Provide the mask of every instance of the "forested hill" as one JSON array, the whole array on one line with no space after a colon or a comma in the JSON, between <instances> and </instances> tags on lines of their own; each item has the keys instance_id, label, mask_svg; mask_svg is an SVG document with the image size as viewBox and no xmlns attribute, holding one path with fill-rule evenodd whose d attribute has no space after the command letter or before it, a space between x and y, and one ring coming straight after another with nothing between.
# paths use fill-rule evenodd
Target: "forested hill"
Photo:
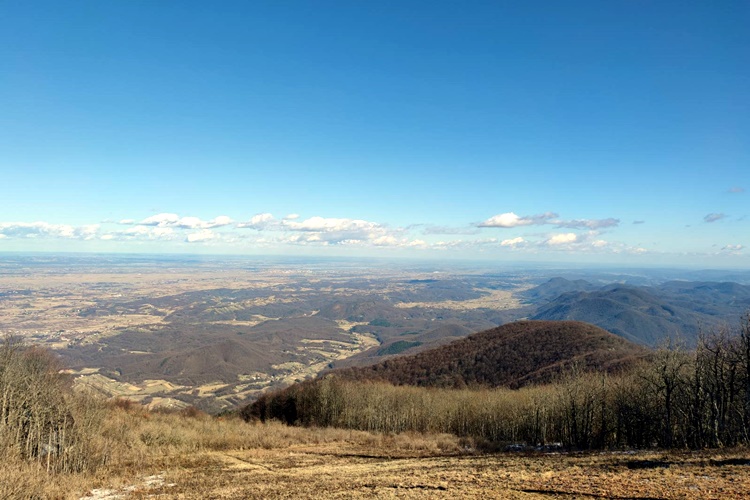
<instances>
[{"instance_id":1,"label":"forested hill","mask_svg":"<svg viewBox=\"0 0 750 500\"><path fill-rule=\"evenodd\" d=\"M532 318L536 320L575 320L591 323L634 342L655 347L669 337L680 337L690 345L694 345L701 330L705 332L722 328L727 322L732 323L750 309L750 286L729 282L705 282L671 281L655 286L635 286L619 284L611 284L597 288L583 280L571 281L557 278L523 293L528 300L537 300L540 306Z\"/></svg>"},{"instance_id":2,"label":"forested hill","mask_svg":"<svg viewBox=\"0 0 750 500\"><path fill-rule=\"evenodd\" d=\"M358 380L379 380L401 385L448 387L483 386L503 386L515 388L532 383L550 381L565 367L577 364L588 370L615 372L629 367L648 354L648 350L591 324L573 321L518 321L471 335L443 346L413 355L394 358L366 367L340 369L332 372L343 378Z\"/></svg>"}]
</instances>

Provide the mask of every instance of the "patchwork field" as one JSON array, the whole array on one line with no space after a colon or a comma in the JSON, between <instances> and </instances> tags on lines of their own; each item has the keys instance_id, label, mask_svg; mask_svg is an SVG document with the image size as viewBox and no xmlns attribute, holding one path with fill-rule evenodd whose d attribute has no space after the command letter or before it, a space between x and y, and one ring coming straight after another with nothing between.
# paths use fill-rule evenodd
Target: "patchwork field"
<instances>
[{"instance_id":1,"label":"patchwork field","mask_svg":"<svg viewBox=\"0 0 750 500\"><path fill-rule=\"evenodd\" d=\"M170 259L90 256L62 257L6 257L0 260L0 336L11 336L55 350L79 385L108 397L126 397L153 407L181 408L192 404L212 412L233 408L270 388L284 386L313 376L338 363L367 363L377 358L463 336L520 316L515 310L523 304L513 295L528 286L526 277L512 273L488 278L480 274L436 272L432 269L340 263L186 258ZM399 342L408 333L409 342Z\"/></svg>"}]
</instances>

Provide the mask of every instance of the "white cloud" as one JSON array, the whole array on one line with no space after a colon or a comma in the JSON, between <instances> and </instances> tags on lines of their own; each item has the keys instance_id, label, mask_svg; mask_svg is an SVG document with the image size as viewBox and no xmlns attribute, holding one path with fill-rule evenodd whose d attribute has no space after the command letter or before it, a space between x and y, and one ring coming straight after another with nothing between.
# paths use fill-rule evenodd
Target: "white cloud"
<instances>
[{"instance_id":1,"label":"white cloud","mask_svg":"<svg viewBox=\"0 0 750 500\"><path fill-rule=\"evenodd\" d=\"M219 216L209 221L204 221L197 217L182 217L173 225L185 229L208 229L230 225L233 221L229 216Z\"/></svg>"},{"instance_id":2,"label":"white cloud","mask_svg":"<svg viewBox=\"0 0 750 500\"><path fill-rule=\"evenodd\" d=\"M548 224L550 220L559 216L555 213L549 212L537 215L520 217L513 212L508 212L491 217L477 226L482 227L512 228L522 226Z\"/></svg>"},{"instance_id":3,"label":"white cloud","mask_svg":"<svg viewBox=\"0 0 750 500\"><path fill-rule=\"evenodd\" d=\"M278 223L271 213L261 213L253 216L249 221L245 222L238 223L237 226L239 228L250 228L258 230L268 229L273 227Z\"/></svg>"},{"instance_id":4,"label":"white cloud","mask_svg":"<svg viewBox=\"0 0 750 500\"><path fill-rule=\"evenodd\" d=\"M545 242L549 245L561 245L573 243L578 240L578 236L574 233L560 233L552 236Z\"/></svg>"},{"instance_id":5,"label":"white cloud","mask_svg":"<svg viewBox=\"0 0 750 500\"><path fill-rule=\"evenodd\" d=\"M161 213L142 220L139 225L147 226L168 227L174 227L184 229L208 229L216 227L226 226L234 222L230 217L222 215L215 218L209 221L205 221L198 217L192 216L187 216L181 217L173 213ZM119 224L134 224L132 219L123 219Z\"/></svg>"},{"instance_id":6,"label":"white cloud","mask_svg":"<svg viewBox=\"0 0 750 500\"><path fill-rule=\"evenodd\" d=\"M493 216L488 219L479 225L481 227L492 227L511 228L523 225L527 225L531 222L525 221L513 212L509 212Z\"/></svg>"},{"instance_id":7,"label":"white cloud","mask_svg":"<svg viewBox=\"0 0 750 500\"><path fill-rule=\"evenodd\" d=\"M738 186L734 186L729 189L728 192L734 194L744 193L745 191L746 190L742 187Z\"/></svg>"},{"instance_id":8,"label":"white cloud","mask_svg":"<svg viewBox=\"0 0 750 500\"><path fill-rule=\"evenodd\" d=\"M296 231L325 232L335 232L350 231L369 230L382 227L380 224L367 221L341 218L327 218L316 216L300 222L290 221L284 221L284 227Z\"/></svg>"},{"instance_id":9,"label":"white cloud","mask_svg":"<svg viewBox=\"0 0 750 500\"><path fill-rule=\"evenodd\" d=\"M89 240L95 238L100 226L95 224L80 226L75 226L64 224L51 224L46 222L38 221L30 223L20 222L0 223L0 234L7 238L30 238L47 237L71 239Z\"/></svg>"},{"instance_id":10,"label":"white cloud","mask_svg":"<svg viewBox=\"0 0 750 500\"><path fill-rule=\"evenodd\" d=\"M399 240L391 235L385 235L374 238L371 242L375 245L378 246L394 246L399 244Z\"/></svg>"},{"instance_id":11,"label":"white cloud","mask_svg":"<svg viewBox=\"0 0 750 500\"><path fill-rule=\"evenodd\" d=\"M100 228L100 224L92 224L79 227L74 230L74 236L86 240L90 240L95 238Z\"/></svg>"},{"instance_id":12,"label":"white cloud","mask_svg":"<svg viewBox=\"0 0 750 500\"><path fill-rule=\"evenodd\" d=\"M160 213L143 220L138 224L146 226L162 226L162 227L176 224L180 219L179 215L172 213Z\"/></svg>"},{"instance_id":13,"label":"white cloud","mask_svg":"<svg viewBox=\"0 0 750 500\"><path fill-rule=\"evenodd\" d=\"M527 243L525 239L521 237L515 237L517 238L503 240L500 244L501 246L510 247L516 247L525 243Z\"/></svg>"},{"instance_id":14,"label":"white cloud","mask_svg":"<svg viewBox=\"0 0 750 500\"><path fill-rule=\"evenodd\" d=\"M191 233L186 236L186 241L190 243L199 242L217 239L219 235L209 229L204 229L195 233Z\"/></svg>"},{"instance_id":15,"label":"white cloud","mask_svg":"<svg viewBox=\"0 0 750 500\"><path fill-rule=\"evenodd\" d=\"M219 216L208 222L208 227L218 227L227 226L235 222L228 216Z\"/></svg>"},{"instance_id":16,"label":"white cloud","mask_svg":"<svg viewBox=\"0 0 750 500\"><path fill-rule=\"evenodd\" d=\"M539 225L554 225L561 228L580 229L598 229L610 227L615 227L620 224L620 220L615 218L597 219L586 219L564 220L559 219L558 214L551 212L530 216L519 216L513 212L509 212L494 216L479 224L478 227L495 228L513 228L522 226Z\"/></svg>"},{"instance_id":17,"label":"white cloud","mask_svg":"<svg viewBox=\"0 0 750 500\"><path fill-rule=\"evenodd\" d=\"M359 219L315 216L303 220L296 214L290 214L279 220L270 213L258 213L245 222L237 222L227 215L221 215L209 220L172 213L161 213L143 219L140 223L133 219L122 219L117 222L79 226L39 222L31 223L0 223L0 238L60 238L128 242L146 242L163 241L231 245L282 250L284 246L299 245L314 247L345 247L363 249L386 249L440 250L469 255L473 253L510 251L522 249L532 253L547 251L579 253L584 252L609 253L613 254L639 251L622 243L610 243L600 238L598 229L619 224L618 219L580 219L562 222L554 212L521 217L512 212L493 216L481 225L474 223L463 228L421 224L402 227L392 227L382 223ZM479 239L468 235L483 232L479 227L511 228L541 225L576 228L574 232L531 233L516 237ZM444 241L437 241L424 235L443 234L467 235ZM742 250L729 245L723 250L725 254ZM251 228L257 231L243 231L236 228Z\"/></svg>"},{"instance_id":18,"label":"white cloud","mask_svg":"<svg viewBox=\"0 0 750 500\"><path fill-rule=\"evenodd\" d=\"M188 216L179 218L174 224L175 226L186 229L195 229L203 227L205 223L200 218L196 217L192 217ZM172 225L171 221L168 225Z\"/></svg>"},{"instance_id":19,"label":"white cloud","mask_svg":"<svg viewBox=\"0 0 750 500\"><path fill-rule=\"evenodd\" d=\"M745 247L740 244L728 244L721 249L721 253L731 255L742 255L742 251Z\"/></svg>"},{"instance_id":20,"label":"white cloud","mask_svg":"<svg viewBox=\"0 0 750 500\"><path fill-rule=\"evenodd\" d=\"M126 241L141 240L171 240L175 239L177 235L173 229L169 227L149 226L141 225L137 225L126 229L112 232L102 235L99 239L108 240Z\"/></svg>"},{"instance_id":21,"label":"white cloud","mask_svg":"<svg viewBox=\"0 0 750 500\"><path fill-rule=\"evenodd\" d=\"M392 230L381 224L364 220L340 218L327 218L316 216L299 222L291 220L282 221L283 230L295 232L309 233L315 238L306 237L306 241L324 241L330 244L339 244L349 240L369 242L373 245L376 240L382 245L389 240L381 238L389 236L397 237L401 230Z\"/></svg>"}]
</instances>

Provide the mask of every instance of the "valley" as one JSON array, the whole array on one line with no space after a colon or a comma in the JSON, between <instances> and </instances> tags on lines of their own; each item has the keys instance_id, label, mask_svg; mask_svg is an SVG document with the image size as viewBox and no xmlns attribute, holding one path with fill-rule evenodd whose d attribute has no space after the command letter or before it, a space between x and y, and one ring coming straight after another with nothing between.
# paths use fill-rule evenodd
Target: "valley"
<instances>
[{"instance_id":1,"label":"valley","mask_svg":"<svg viewBox=\"0 0 750 500\"><path fill-rule=\"evenodd\" d=\"M634 342L654 346L667 335L679 332L690 342L700 327L709 329L734 320L750 307L750 279L747 272L726 273L665 270L604 270L499 268L476 264L276 258L171 257L78 255L62 256L3 256L0 260L0 335L17 337L29 343L53 349L78 387L109 397L124 397L152 407L180 409L191 405L213 413L235 408L271 389L283 387L333 368L365 366L388 358L432 349L475 333L525 318L587 321ZM707 281L722 278L737 282Z\"/></svg>"},{"instance_id":2,"label":"valley","mask_svg":"<svg viewBox=\"0 0 750 500\"><path fill-rule=\"evenodd\" d=\"M343 362L365 363L380 356L385 348L397 354L407 338L409 347L431 346L519 317L524 311L514 292L528 287L528 276L513 273L490 279L478 274L447 272L424 266L391 266L345 262L300 262L229 259L164 259L93 257L3 259L0 274L0 334L52 349L60 355L68 373L75 377L75 385L109 397L125 397L153 407L182 408L192 405L214 412L232 408L268 389L288 385Z\"/></svg>"}]
</instances>

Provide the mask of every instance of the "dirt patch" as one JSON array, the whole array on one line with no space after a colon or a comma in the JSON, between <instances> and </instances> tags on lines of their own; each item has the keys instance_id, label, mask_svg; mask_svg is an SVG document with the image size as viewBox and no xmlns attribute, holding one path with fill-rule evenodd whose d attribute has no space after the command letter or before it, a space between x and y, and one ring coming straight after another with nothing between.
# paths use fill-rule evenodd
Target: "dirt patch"
<instances>
[{"instance_id":1,"label":"dirt patch","mask_svg":"<svg viewBox=\"0 0 750 500\"><path fill-rule=\"evenodd\" d=\"M620 454L536 454L520 456L516 454L443 456L420 452L375 450L340 442L315 446L296 446L281 450L236 450L211 454L214 466L166 473L166 480L178 484L173 488L154 492L169 498L311 498L499 498L517 499L550 498L718 499L747 498L750 493L750 479L747 475L746 457L709 457L704 454L672 454L668 457L647 453L638 453L624 460ZM628 467L635 463L656 463L656 467Z\"/></svg>"}]
</instances>

